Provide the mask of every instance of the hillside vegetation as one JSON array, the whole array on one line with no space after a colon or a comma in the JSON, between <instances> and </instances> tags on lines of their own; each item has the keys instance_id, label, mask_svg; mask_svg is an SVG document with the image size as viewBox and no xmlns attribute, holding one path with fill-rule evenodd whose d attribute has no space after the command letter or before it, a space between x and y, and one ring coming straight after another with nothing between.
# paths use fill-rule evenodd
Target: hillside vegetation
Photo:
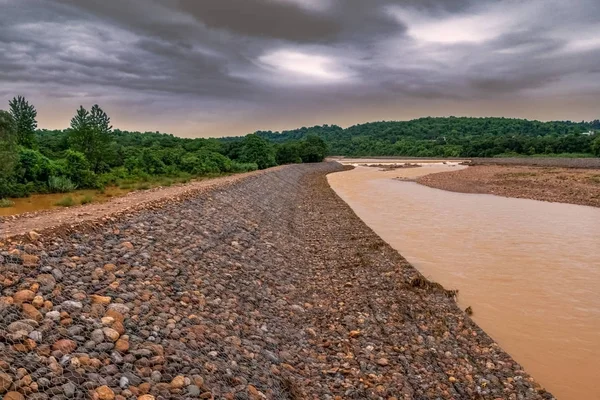
<instances>
[{"instance_id":1,"label":"hillside vegetation","mask_svg":"<svg viewBox=\"0 0 600 400\"><path fill-rule=\"evenodd\" d=\"M79 107L68 128L63 130L37 130L37 113L35 107L22 97L18 97L9 102L10 112L0 111L0 199L11 197L25 197L32 193L67 193L77 189L102 189L107 186L120 186L124 188L148 188L150 183L168 186L177 182L185 182L195 177L210 176L264 169L280 164L322 161L327 152L324 142L315 136L307 136L300 140L280 145L271 143L256 135L249 135L237 141L228 143L214 139L186 139L156 132L152 133L129 132L111 128L109 116L96 104L89 110Z\"/></svg>"},{"instance_id":2,"label":"hillside vegetation","mask_svg":"<svg viewBox=\"0 0 600 400\"><path fill-rule=\"evenodd\" d=\"M326 125L281 132L262 131L255 133L261 137L276 143L284 143L290 140L300 140L309 135L315 135L321 138L327 143L331 155L358 156L404 156L427 157L491 157L504 155L523 156L545 155L600 156L600 134L590 135L583 134L595 130L600 131L600 121L584 122L546 122L501 118L482 118L450 117L448 118L424 118L408 121L375 122L357 125L344 129L335 125Z\"/></svg>"}]
</instances>

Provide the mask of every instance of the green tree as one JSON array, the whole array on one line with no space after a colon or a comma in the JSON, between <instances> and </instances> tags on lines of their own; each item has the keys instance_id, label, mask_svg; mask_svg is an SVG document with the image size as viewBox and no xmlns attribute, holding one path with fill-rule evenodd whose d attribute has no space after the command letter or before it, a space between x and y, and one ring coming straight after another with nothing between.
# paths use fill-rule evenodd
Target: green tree
<instances>
[{"instance_id":1,"label":"green tree","mask_svg":"<svg viewBox=\"0 0 600 400\"><path fill-rule=\"evenodd\" d=\"M91 165L91 169L95 172L99 172L108 169L107 162L110 157L110 145L112 141L112 127L108 116L98 105L94 105L89 113L82 105L71 120L70 139L70 143L74 149L83 153Z\"/></svg>"},{"instance_id":2,"label":"green tree","mask_svg":"<svg viewBox=\"0 0 600 400\"><path fill-rule=\"evenodd\" d=\"M17 138L17 143L22 146L29 148L33 148L35 145L35 131L37 127L37 120L36 122L37 112L35 107L31 104L22 96L18 96L9 101L10 112L14 121Z\"/></svg>"},{"instance_id":3,"label":"green tree","mask_svg":"<svg viewBox=\"0 0 600 400\"><path fill-rule=\"evenodd\" d=\"M323 161L323 160L327 154L327 146L323 139L315 135L310 135L306 137L305 142L302 142L300 154L302 161L306 163L319 162Z\"/></svg>"},{"instance_id":4,"label":"green tree","mask_svg":"<svg viewBox=\"0 0 600 400\"><path fill-rule=\"evenodd\" d=\"M289 164L296 163L301 163L302 159L300 155L301 151L301 145L297 142L292 142L288 143L285 143L277 146L276 155L276 160L279 165Z\"/></svg>"},{"instance_id":5,"label":"green tree","mask_svg":"<svg viewBox=\"0 0 600 400\"><path fill-rule=\"evenodd\" d=\"M600 135L597 134L596 136L597 136L592 143L591 147L593 152L596 156L600 157Z\"/></svg>"},{"instance_id":6,"label":"green tree","mask_svg":"<svg viewBox=\"0 0 600 400\"><path fill-rule=\"evenodd\" d=\"M16 152L16 146L17 140L15 126L13 118L10 113L9 113L0 109L0 180L9 178L13 172L14 165L17 157Z\"/></svg>"},{"instance_id":7,"label":"green tree","mask_svg":"<svg viewBox=\"0 0 600 400\"><path fill-rule=\"evenodd\" d=\"M265 169L276 165L275 152L272 146L264 139L255 134L245 136L239 158L242 163L256 163L260 169Z\"/></svg>"}]
</instances>

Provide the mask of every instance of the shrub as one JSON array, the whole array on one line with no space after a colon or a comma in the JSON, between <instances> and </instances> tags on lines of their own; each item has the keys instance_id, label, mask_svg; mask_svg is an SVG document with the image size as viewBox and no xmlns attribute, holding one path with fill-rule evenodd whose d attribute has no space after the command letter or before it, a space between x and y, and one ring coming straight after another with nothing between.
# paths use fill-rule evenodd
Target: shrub
<instances>
[{"instance_id":1,"label":"shrub","mask_svg":"<svg viewBox=\"0 0 600 400\"><path fill-rule=\"evenodd\" d=\"M258 165L255 163L241 163L234 161L233 160L231 167L231 172L239 173L240 172L247 172L254 171L258 170Z\"/></svg>"},{"instance_id":2,"label":"shrub","mask_svg":"<svg viewBox=\"0 0 600 400\"><path fill-rule=\"evenodd\" d=\"M136 189L139 190L147 190L151 188L151 185L148 183L144 182L137 185Z\"/></svg>"},{"instance_id":3,"label":"shrub","mask_svg":"<svg viewBox=\"0 0 600 400\"><path fill-rule=\"evenodd\" d=\"M65 158L66 162L65 171L69 179L81 188L97 188L101 186L96 174L90 170L90 165L84 154L70 149L65 152Z\"/></svg>"},{"instance_id":4,"label":"shrub","mask_svg":"<svg viewBox=\"0 0 600 400\"><path fill-rule=\"evenodd\" d=\"M80 204L84 205L87 204L92 203L94 200L92 196L88 195L86 195L80 200Z\"/></svg>"},{"instance_id":5,"label":"shrub","mask_svg":"<svg viewBox=\"0 0 600 400\"><path fill-rule=\"evenodd\" d=\"M69 178L63 177L51 176L48 181L48 188L51 193L66 193L74 191L77 187Z\"/></svg>"},{"instance_id":6,"label":"shrub","mask_svg":"<svg viewBox=\"0 0 600 400\"><path fill-rule=\"evenodd\" d=\"M0 199L0 208L6 208L11 207L15 204L11 200L2 198L4 199Z\"/></svg>"},{"instance_id":7,"label":"shrub","mask_svg":"<svg viewBox=\"0 0 600 400\"><path fill-rule=\"evenodd\" d=\"M63 198L54 204L57 206L66 207L70 207L76 204L71 196L68 196Z\"/></svg>"}]
</instances>

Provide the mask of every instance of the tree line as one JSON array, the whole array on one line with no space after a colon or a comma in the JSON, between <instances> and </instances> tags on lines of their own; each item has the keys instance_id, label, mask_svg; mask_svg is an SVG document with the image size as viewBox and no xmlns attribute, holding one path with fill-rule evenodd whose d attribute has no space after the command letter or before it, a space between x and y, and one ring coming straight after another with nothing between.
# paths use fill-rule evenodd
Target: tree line
<instances>
[{"instance_id":1,"label":"tree line","mask_svg":"<svg viewBox=\"0 0 600 400\"><path fill-rule=\"evenodd\" d=\"M9 102L9 110L0 112L0 198L23 197L33 193L65 193L78 189L100 189L125 182L147 182L160 178L166 181L186 181L194 177L244 172L267 168L281 164L322 161L328 151L323 140L313 135L308 135L300 140L283 143L273 143L255 134L233 140L206 139L202 138L190 139L154 132L143 133L123 131L112 127L110 117L96 104L88 110L81 105L71 120L69 128L61 130L37 129L37 112L34 106L20 95Z\"/></svg>"},{"instance_id":2,"label":"tree line","mask_svg":"<svg viewBox=\"0 0 600 400\"><path fill-rule=\"evenodd\" d=\"M262 131L256 132L258 136L277 143L285 143L291 140L301 140L310 135L315 135L323 139L328 146L330 155L353 156L402 156L425 157L486 157L511 156L600 156L600 120L585 122L560 121L546 122L504 118L480 118L450 117L448 118L424 118L408 121L375 122L357 125L344 129L335 125L325 125L280 132Z\"/></svg>"}]
</instances>

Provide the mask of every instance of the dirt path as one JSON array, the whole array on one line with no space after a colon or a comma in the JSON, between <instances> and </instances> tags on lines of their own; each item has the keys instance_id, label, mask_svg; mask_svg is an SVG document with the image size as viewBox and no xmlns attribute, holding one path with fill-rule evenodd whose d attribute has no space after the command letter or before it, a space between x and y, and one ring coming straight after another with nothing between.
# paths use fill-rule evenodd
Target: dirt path
<instances>
[{"instance_id":1,"label":"dirt path","mask_svg":"<svg viewBox=\"0 0 600 400\"><path fill-rule=\"evenodd\" d=\"M585 169L515 166L477 165L458 171L428 175L417 179L418 183L435 188L457 192L493 194L508 197L524 198L544 201L559 202L600 207L600 169Z\"/></svg>"},{"instance_id":2,"label":"dirt path","mask_svg":"<svg viewBox=\"0 0 600 400\"><path fill-rule=\"evenodd\" d=\"M254 175L190 195L187 200L120 215L99 225L80 226L76 231L42 231L37 241L0 247L0 391L18 392L36 400L55 398L135 399L180 398L253 399L553 399L457 307L450 292L423 279L400 255L374 234L328 186L325 175L343 168L337 163L289 166ZM11 399L22 398L13 392Z\"/></svg>"},{"instance_id":3,"label":"dirt path","mask_svg":"<svg viewBox=\"0 0 600 400\"><path fill-rule=\"evenodd\" d=\"M132 192L124 196L115 198L107 202L60 209L55 209L26 214L4 217L0 217L0 240L11 236L24 235L32 231L37 231L60 226L75 226L83 223L96 221L107 217L113 217L117 214L134 212L145 208L158 207L170 201L179 201L197 195L212 188L235 183L248 177L261 174L266 171L257 171L248 173L234 175L227 177L198 181L183 185L178 185L166 188L158 188L149 190Z\"/></svg>"}]
</instances>

